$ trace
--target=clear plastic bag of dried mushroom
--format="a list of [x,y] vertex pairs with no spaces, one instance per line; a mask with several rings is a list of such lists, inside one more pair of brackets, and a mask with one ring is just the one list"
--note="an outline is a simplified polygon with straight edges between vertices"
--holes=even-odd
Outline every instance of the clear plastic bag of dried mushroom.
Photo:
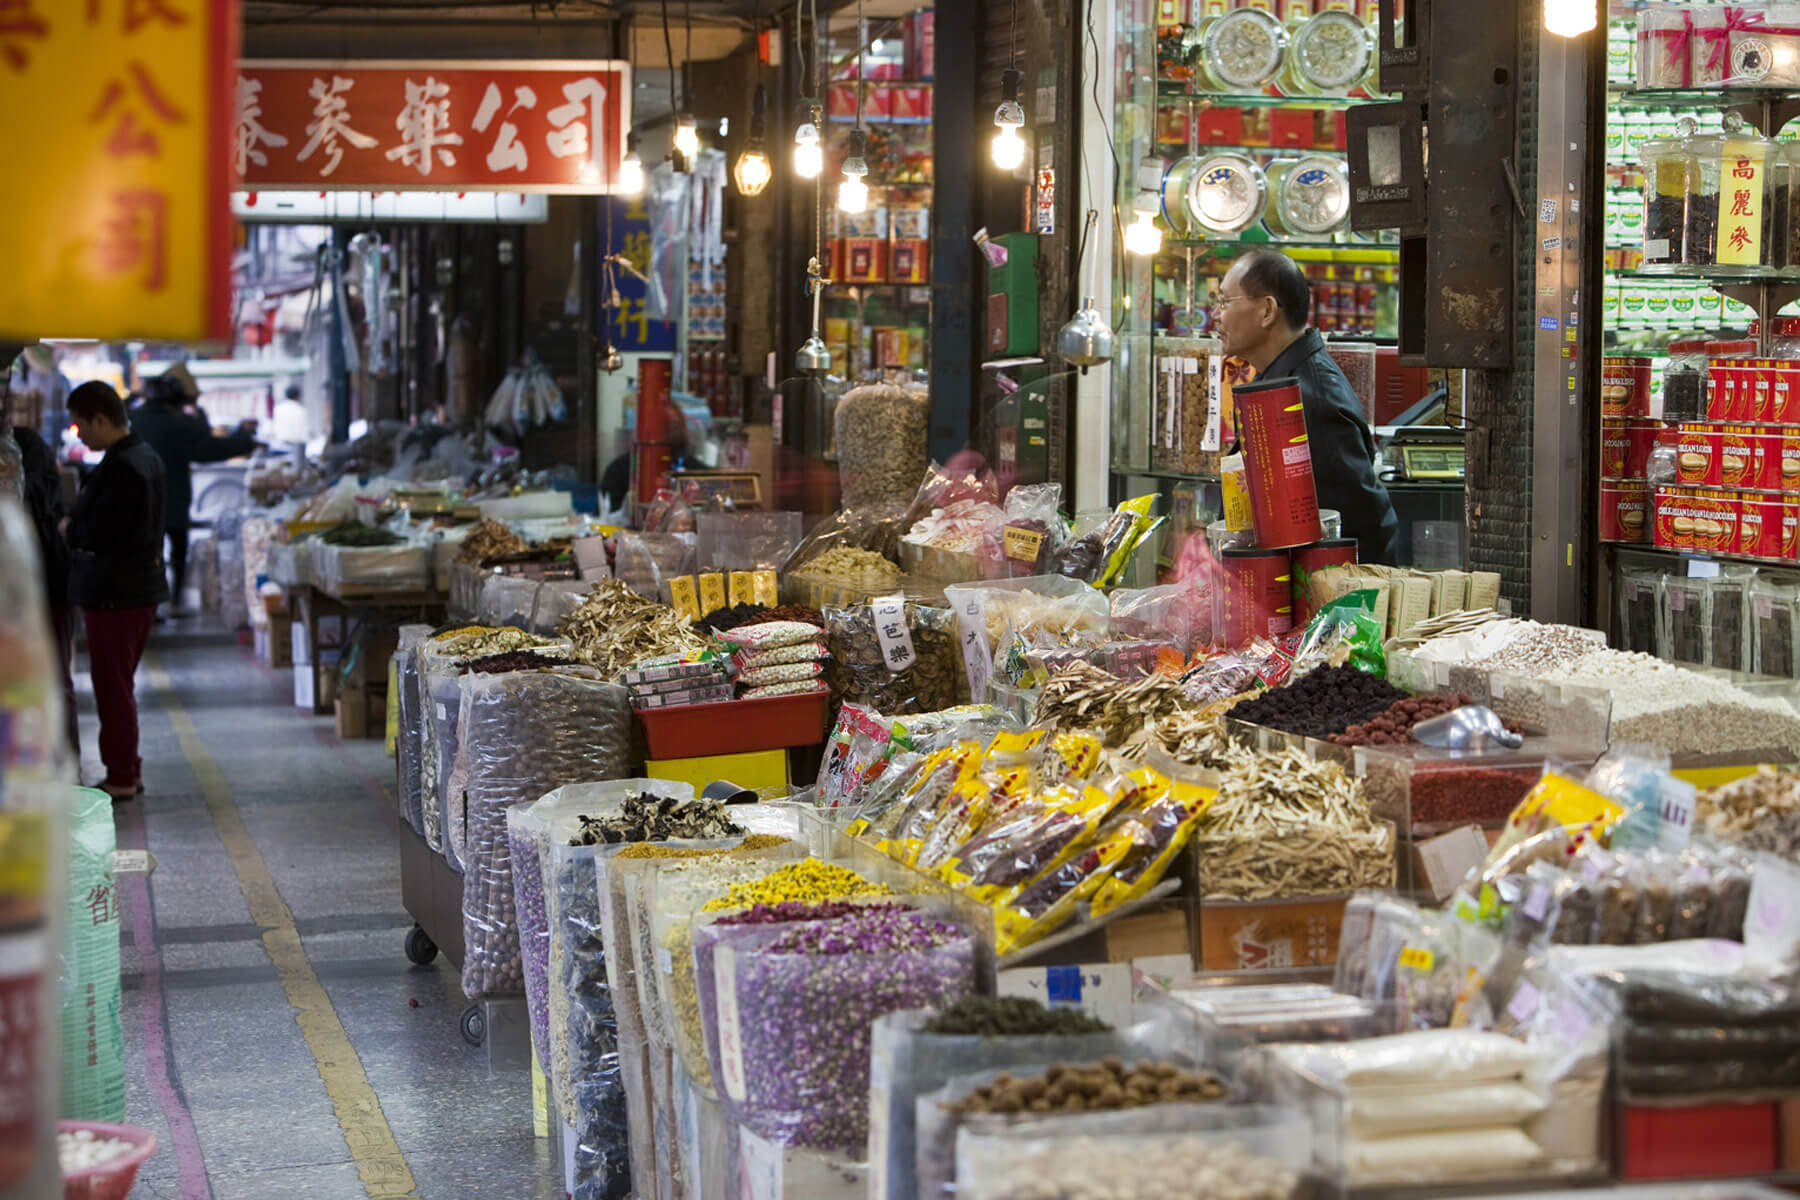
[[964,672],[955,618],[949,609],[931,607],[910,601],[875,601],[826,610],[828,644],[832,654],[826,679],[841,702],[863,706],[889,716],[936,711],[969,702],[968,678]]
[[929,466],[928,447],[929,396],[921,389],[878,382],[851,389],[838,401],[834,418],[838,469],[842,502],[847,509],[879,504],[896,504],[904,508],[911,503]]

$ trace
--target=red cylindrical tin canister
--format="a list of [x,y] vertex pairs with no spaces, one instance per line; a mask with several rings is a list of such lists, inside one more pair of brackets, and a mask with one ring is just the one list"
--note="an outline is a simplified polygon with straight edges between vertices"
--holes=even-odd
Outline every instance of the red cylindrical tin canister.
[[1257,543],[1264,548],[1286,548],[1320,541],[1322,533],[1302,399],[1297,383],[1292,378],[1252,382],[1234,388],[1237,428],[1244,455]]
[[672,365],[669,360],[646,358],[639,362],[636,410],[636,429],[634,455],[635,496],[641,503],[653,500],[671,463],[670,432],[668,425]]
[[1292,621],[1297,626],[1304,625],[1315,615],[1308,596],[1308,581],[1313,572],[1334,566],[1354,565],[1358,560],[1358,541],[1352,538],[1325,539],[1290,551],[1292,587]]
[[1225,648],[1236,649],[1258,638],[1277,637],[1291,630],[1293,619],[1289,553],[1285,549],[1224,550],[1220,556],[1225,574],[1223,585],[1214,593],[1219,599],[1219,610],[1215,617],[1215,628],[1223,636]]

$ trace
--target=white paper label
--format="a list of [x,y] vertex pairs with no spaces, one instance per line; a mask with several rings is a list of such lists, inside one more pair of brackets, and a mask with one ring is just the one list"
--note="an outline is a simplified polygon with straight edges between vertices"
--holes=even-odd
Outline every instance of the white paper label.
[[1656,238],[1643,241],[1643,251],[1644,257],[1653,261],[1662,261],[1668,259],[1670,254],[1670,240],[1666,238]]
[[1494,700],[1503,700],[1505,696],[1505,685],[1504,680],[1499,674],[1490,675],[1490,697]]
[[436,705],[436,716],[439,721],[448,721],[448,715],[446,707],[441,703]]
[[905,602],[903,596],[895,595],[870,600],[870,604],[879,644],[885,665],[892,674],[908,670],[917,659],[905,616]]
[[1213,452],[1222,449],[1222,441],[1223,355],[1214,353],[1208,355],[1207,424],[1202,446],[1202,451]]
[[1786,961],[1800,945],[1800,871],[1791,864],[1766,854],[1759,854],[1754,859],[1752,885],[1743,933],[1744,948],[1754,958],[1762,962]]
[[721,1068],[728,1096],[735,1102],[742,1103],[747,1093],[741,1039],[741,1031],[735,987],[735,954],[729,946],[719,946],[715,953],[714,965],[717,1001]]
[[985,703],[987,685],[992,673],[992,660],[988,642],[985,593],[975,592],[958,597],[956,612],[966,673],[969,680],[973,703]]
[[1677,851],[1686,849],[1691,841],[1697,794],[1695,785],[1682,780],[1670,778],[1663,781],[1659,794],[1660,807],[1659,844],[1664,850]]
[[1533,883],[1523,905],[1523,913],[1532,920],[1541,921],[1546,913],[1550,896],[1549,888],[1541,883]]
[[1521,980],[1506,1010],[1520,1025],[1529,1023],[1536,1015],[1540,1000],[1539,992],[1529,981]]
[[1449,683],[1449,672],[1450,668],[1448,662],[1437,662],[1435,666],[1435,680],[1437,688],[1447,687]]
[[665,947],[658,947],[657,954],[659,968],[664,975],[673,975],[673,959],[671,951]]
[[680,1100],[680,1107],[678,1121],[687,1178],[698,1181],[702,1168],[702,1150],[699,1124],[700,1118],[697,1095],[693,1083],[684,1076],[678,1088]]
[[783,1147],[757,1135],[747,1128],[739,1126],[742,1200],[783,1200]]

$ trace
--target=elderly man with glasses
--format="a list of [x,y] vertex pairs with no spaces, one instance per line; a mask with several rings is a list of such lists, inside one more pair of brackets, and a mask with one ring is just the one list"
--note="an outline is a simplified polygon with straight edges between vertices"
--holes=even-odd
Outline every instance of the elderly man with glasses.
[[1326,350],[1318,332],[1307,325],[1312,292],[1302,269],[1283,253],[1261,248],[1239,257],[1225,277],[1213,304],[1214,324],[1226,353],[1241,357],[1255,367],[1259,379],[1294,378],[1303,400],[1318,503],[1341,513],[1344,536],[1357,539],[1361,562],[1395,564],[1398,553],[1398,522],[1388,492],[1376,476],[1374,439],[1350,382]]

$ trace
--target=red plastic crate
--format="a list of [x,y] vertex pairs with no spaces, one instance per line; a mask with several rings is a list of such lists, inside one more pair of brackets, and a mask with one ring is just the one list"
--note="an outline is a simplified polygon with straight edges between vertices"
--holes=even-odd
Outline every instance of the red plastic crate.
[[820,692],[753,700],[737,700],[639,711],[651,759],[662,760],[753,752],[819,744],[825,739],[830,692]]
[[1627,1106],[1621,1155],[1621,1179],[1631,1180],[1718,1178],[1763,1174],[1776,1170],[1780,1157],[1777,1102],[1762,1102],[1741,1104],[1723,1103],[1673,1108]]

